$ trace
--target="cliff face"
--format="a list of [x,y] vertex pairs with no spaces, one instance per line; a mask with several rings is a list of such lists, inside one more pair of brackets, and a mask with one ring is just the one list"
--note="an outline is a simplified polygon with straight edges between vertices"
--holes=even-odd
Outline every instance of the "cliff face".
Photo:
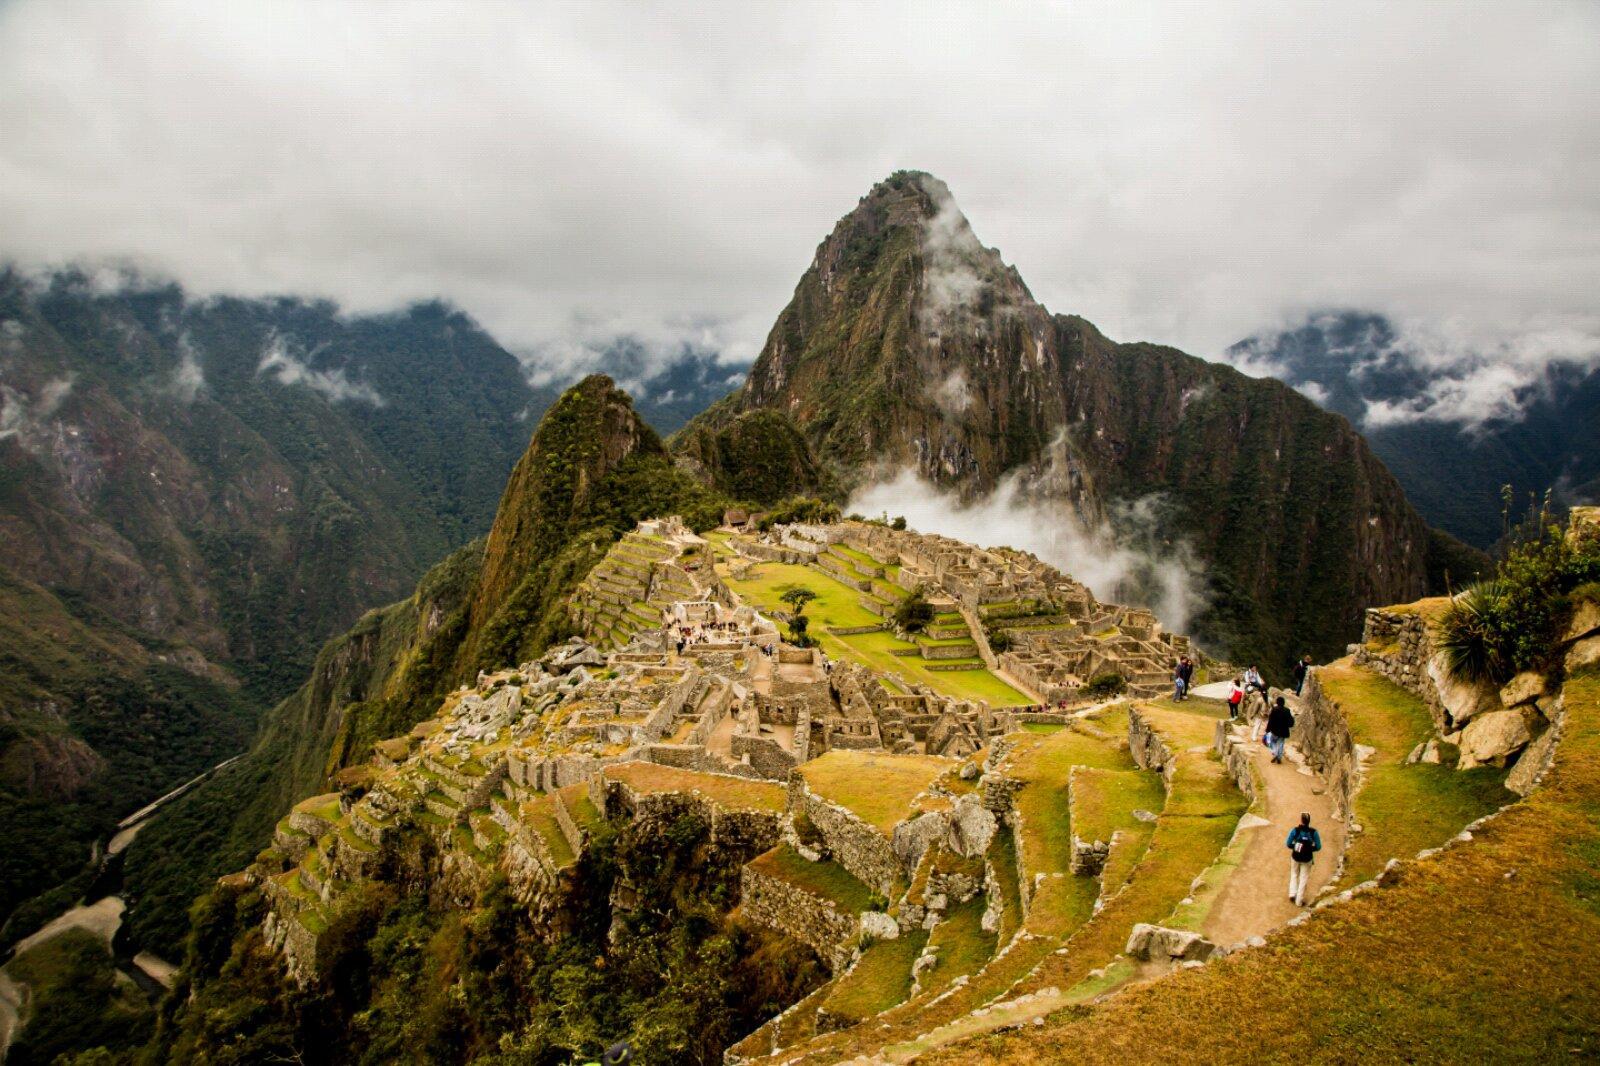
[[820,245],[739,394],[692,422],[680,440],[758,410],[779,411],[794,422],[823,464],[849,489],[908,467],[968,499],[985,495],[1014,472],[1035,496],[1061,501],[1088,521],[1117,515],[1120,505],[1154,496],[1162,503],[1159,540],[1188,539],[1207,568],[1212,606],[1195,626],[1203,639],[1238,658],[1257,658],[1272,668],[1302,652],[1331,655],[1358,632],[1364,604],[1417,598],[1449,561],[1459,581],[1475,559],[1427,528],[1394,480],[1344,418],[1323,411],[1280,382],[1255,379],[1156,344],[1117,344],[1079,317],[1051,315],[1034,300],[1015,270],[977,240],[943,183],[927,175],[901,172],[875,187]]

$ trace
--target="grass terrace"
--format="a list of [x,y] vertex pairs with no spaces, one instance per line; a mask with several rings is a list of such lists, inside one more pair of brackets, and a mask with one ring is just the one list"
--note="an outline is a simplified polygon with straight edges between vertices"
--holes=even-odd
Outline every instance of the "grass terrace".
[[1112,841],[1114,833],[1132,831],[1142,824],[1132,813],[1136,808],[1154,812],[1160,811],[1166,798],[1160,775],[1149,771],[1116,771],[1080,766],[1072,775],[1071,804],[1072,833],[1084,841]]
[[1309,922],[1277,933],[1268,950],[1247,951],[1124,993],[1096,1007],[1059,1013],[1023,1033],[995,1035],[938,1050],[922,1062],[994,1064],[1024,1061],[1125,1062],[1167,1057],[1177,1047],[1192,1061],[1311,1061],[1336,1057],[1344,1061],[1474,1062],[1492,1058],[1536,1062],[1593,1060],[1600,1052],[1600,970],[1592,965],[1592,946],[1600,936],[1600,675],[1591,673],[1566,682],[1567,729],[1546,785],[1476,832],[1471,842],[1451,847],[1427,860],[1405,862],[1383,887],[1313,914]]
[[524,804],[522,811],[523,820],[543,839],[553,864],[559,869],[575,862],[576,856],[562,830],[554,812],[555,796],[546,794],[538,797]]
[[1422,700],[1384,678],[1345,659],[1318,669],[1317,675],[1325,693],[1340,705],[1356,742],[1373,747],[1364,783],[1354,800],[1354,819],[1364,830],[1349,841],[1343,884],[1356,884],[1375,876],[1391,857],[1407,858],[1422,849],[1445,843],[1465,825],[1517,797],[1503,787],[1505,770],[1486,766],[1463,772],[1441,764],[1403,765],[1413,747],[1433,734],[1431,717]]
[[743,601],[772,617],[785,616],[789,610],[779,599],[784,589],[801,583],[818,595],[807,607],[806,614],[811,618],[810,631],[828,657],[861,663],[877,672],[898,674],[908,682],[923,684],[940,694],[963,700],[983,700],[995,707],[1025,706],[1032,701],[983,667],[981,660],[971,660],[972,670],[940,671],[927,669],[928,660],[920,658],[920,645],[900,640],[888,631],[839,636],[828,629],[883,625],[887,620],[859,605],[864,593],[849,587],[819,569],[805,565],[764,562],[753,567],[746,579],[734,579],[725,571],[720,576]]
[[789,883],[812,894],[831,901],[847,912],[858,914],[868,909],[874,901],[873,891],[834,861],[810,862],[787,844],[781,844],[751,861],[748,865],[758,872]]
[[636,791],[648,793],[671,792],[698,792],[721,806],[732,809],[751,809],[781,813],[787,806],[787,794],[783,786],[773,782],[748,779],[719,774],[703,773],[643,762],[631,762],[605,768],[604,775],[609,779],[627,784]]
[[920,985],[925,991],[944,987],[957,977],[977,972],[996,950],[998,939],[996,934],[982,930],[981,923],[988,899],[980,893],[968,901],[951,908],[931,933],[930,941],[938,951],[938,961],[921,976]]
[[951,760],[927,755],[896,755],[867,751],[833,750],[802,765],[798,770],[813,793],[846,808],[887,835],[891,835],[896,824],[908,816],[914,799],[951,766]]
[[912,980],[911,968],[930,935],[920,928],[892,940],[878,941],[867,948],[853,968],[836,982],[833,991],[822,1004],[822,1009],[831,1014],[857,1021],[869,1018],[904,1002],[911,990]]

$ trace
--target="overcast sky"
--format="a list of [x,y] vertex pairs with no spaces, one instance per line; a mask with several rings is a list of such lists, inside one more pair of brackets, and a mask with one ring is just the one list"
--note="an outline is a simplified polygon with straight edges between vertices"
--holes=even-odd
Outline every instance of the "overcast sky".
[[1395,316],[1424,358],[1528,365],[1600,351],[1600,3],[1079,5],[798,3],[598,4],[195,2],[0,0],[0,256],[31,266],[120,260],[205,292],[319,294],[365,311],[438,295],[459,304],[518,352],[575,366],[609,337],[630,332],[664,349],[687,337],[751,358],[822,237],[873,183],[897,168],[924,168],[945,179],[984,242],[999,247],[1051,310],[1084,314],[1115,338],[1159,340],[1214,358],[1231,342],[1321,308],[1355,306]]

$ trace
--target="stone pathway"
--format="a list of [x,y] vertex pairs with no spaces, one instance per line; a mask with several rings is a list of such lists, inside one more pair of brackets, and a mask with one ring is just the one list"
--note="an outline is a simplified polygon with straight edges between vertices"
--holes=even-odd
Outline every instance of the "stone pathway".
[[1239,864],[1219,894],[1203,930],[1205,937],[1222,946],[1231,946],[1277,928],[1303,910],[1288,899],[1289,854],[1284,840],[1303,812],[1309,812],[1324,844],[1311,874],[1306,900],[1311,901],[1331,877],[1344,845],[1345,823],[1334,818],[1322,779],[1305,767],[1298,750],[1291,743],[1283,763],[1274,765],[1264,745],[1246,740],[1265,792],[1265,821],[1247,814],[1238,831],[1250,837]]

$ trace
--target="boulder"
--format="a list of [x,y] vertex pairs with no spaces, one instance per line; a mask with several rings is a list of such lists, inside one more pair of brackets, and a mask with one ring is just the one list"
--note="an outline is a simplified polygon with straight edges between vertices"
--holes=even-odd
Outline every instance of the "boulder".
[[877,911],[866,911],[860,915],[860,929],[863,936],[875,940],[894,940],[900,936],[900,928],[896,919],[888,914]]
[[1441,705],[1458,727],[1480,714],[1503,709],[1498,693],[1492,686],[1486,683],[1461,680],[1451,676],[1442,653],[1436,653],[1429,660],[1427,670]]
[[1578,641],[1569,649],[1564,664],[1566,672],[1569,676],[1600,662],[1600,636],[1593,636]]
[[1563,641],[1572,641],[1600,632],[1600,603],[1586,598],[1576,604],[1571,618],[1563,634]]
[[1547,694],[1547,684],[1544,674],[1536,671],[1525,671],[1518,674],[1499,691],[1501,704],[1506,708],[1512,708],[1527,703],[1533,702]]
[[1476,716],[1463,731],[1458,768],[1467,769],[1486,764],[1502,765],[1509,756],[1521,750],[1532,738],[1523,714],[1515,710],[1499,710]]
[[1187,961],[1205,961],[1220,953],[1217,946],[1196,932],[1139,923],[1134,926],[1125,950],[1126,954],[1133,958],[1156,961],[1169,959]]
[[913,819],[895,825],[892,843],[893,852],[907,870],[915,868],[929,846],[945,835],[949,821],[948,815],[937,812],[927,812]]
[[970,793],[959,798],[951,815],[947,843],[951,850],[964,857],[970,858],[980,856],[986,851],[998,828],[998,822],[994,814],[983,806],[981,799],[976,794]]
[[1516,764],[1508,774],[1504,783],[1507,789],[1524,797],[1533,790],[1539,776],[1550,764],[1559,735],[1558,728],[1550,728],[1529,744]]

